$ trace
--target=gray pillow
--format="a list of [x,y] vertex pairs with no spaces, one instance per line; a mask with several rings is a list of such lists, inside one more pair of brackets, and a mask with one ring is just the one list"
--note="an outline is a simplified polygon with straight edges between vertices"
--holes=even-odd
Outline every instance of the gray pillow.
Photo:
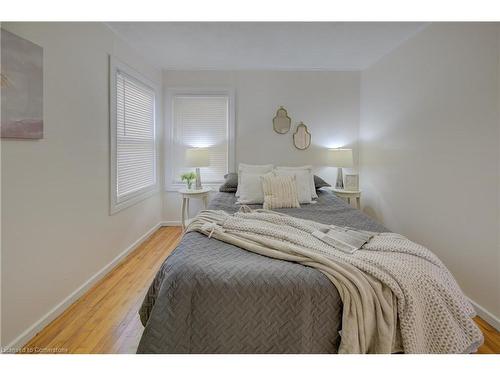
[[232,173],[229,173],[224,176],[225,180],[224,184],[220,186],[219,191],[221,192],[225,192],[234,193],[237,191],[238,183],[238,174],[236,173],[230,172]]
[[321,178],[319,176],[315,175],[314,174],[314,179],[315,189],[317,190],[323,187],[331,187],[331,185],[329,184]]

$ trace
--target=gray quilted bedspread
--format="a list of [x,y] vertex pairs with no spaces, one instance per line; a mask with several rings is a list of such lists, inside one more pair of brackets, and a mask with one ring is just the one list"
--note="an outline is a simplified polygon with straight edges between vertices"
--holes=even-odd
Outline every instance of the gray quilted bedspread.
[[[147,293],[139,313],[145,329],[138,348],[137,353],[336,353],[340,339],[342,303],[335,287],[322,273],[312,268],[290,262],[268,258],[194,232],[185,235],[178,246],[162,265]],[[329,192],[319,191],[317,204],[304,205],[299,209],[287,209],[277,210],[291,215],[324,223],[355,227],[361,229],[382,232],[385,228]],[[234,193],[217,193],[208,208],[234,212],[238,210]]]

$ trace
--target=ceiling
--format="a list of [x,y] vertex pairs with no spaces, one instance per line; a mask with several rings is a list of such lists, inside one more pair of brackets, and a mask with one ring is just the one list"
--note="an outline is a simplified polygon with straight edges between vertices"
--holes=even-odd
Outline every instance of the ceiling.
[[284,22],[261,23],[257,22],[191,22],[112,22],[106,24],[140,53],[156,65],[165,69],[262,70],[361,70],[365,69],[427,26],[427,23],[353,22],[330,22],[326,23]]

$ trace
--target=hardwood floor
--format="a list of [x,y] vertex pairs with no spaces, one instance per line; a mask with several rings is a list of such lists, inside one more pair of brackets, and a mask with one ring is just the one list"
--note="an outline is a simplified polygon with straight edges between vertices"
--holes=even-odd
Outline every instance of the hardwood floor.
[[180,239],[182,232],[181,227],[162,227],[128,256],[116,267],[63,313],[40,332],[24,347],[24,352],[48,349],[60,348],[62,353],[135,353],[143,330],[138,314],[139,309],[145,294],[157,271],[165,259],[175,247]]
[[[180,239],[182,232],[181,227],[162,227],[133,252],[126,257],[122,262],[63,313],[40,332],[24,347],[24,352],[38,352],[53,349],[60,349],[60,353],[135,353],[143,328],[137,314],[145,294],[157,271],[165,259],[175,247]],[[500,353],[500,333],[480,318],[476,317],[475,320],[485,335],[485,343],[477,353]]]
[[500,354],[500,334],[497,330],[482,319],[478,317],[473,318],[483,333],[484,337],[484,343],[479,349],[477,353],[480,354]]

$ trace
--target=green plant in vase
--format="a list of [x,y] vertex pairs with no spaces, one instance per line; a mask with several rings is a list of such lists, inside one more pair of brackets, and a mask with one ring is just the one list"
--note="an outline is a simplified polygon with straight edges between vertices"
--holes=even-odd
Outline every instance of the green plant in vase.
[[188,172],[181,175],[181,180],[184,182],[186,182],[188,190],[189,189],[191,189],[193,181],[196,179],[196,174],[193,172]]

